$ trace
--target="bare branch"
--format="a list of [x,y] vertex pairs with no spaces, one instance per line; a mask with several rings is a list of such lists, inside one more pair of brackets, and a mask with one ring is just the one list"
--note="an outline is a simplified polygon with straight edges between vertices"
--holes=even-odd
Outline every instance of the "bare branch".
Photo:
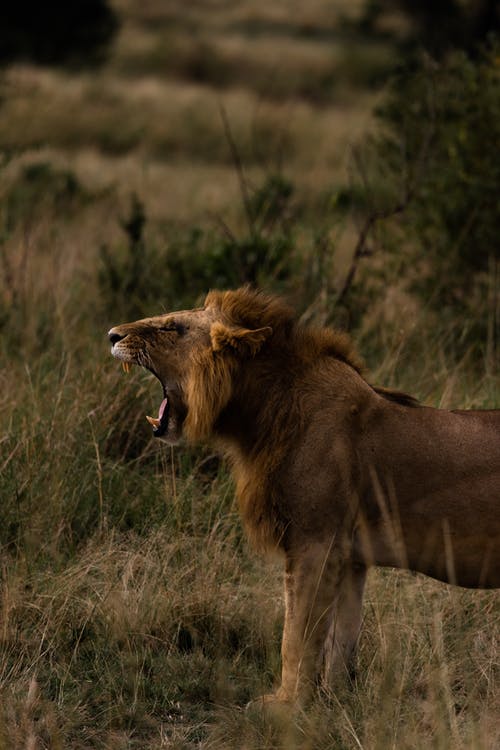
[[[414,198],[420,186],[429,155],[429,151],[435,132],[435,115],[434,108],[429,104],[430,120],[422,141],[416,163],[411,175],[409,170],[405,169],[403,178],[402,193],[400,198],[393,206],[384,210],[372,211],[366,218],[360,230],[348,271],[337,297],[337,303],[341,304],[345,299],[352,285],[362,258],[374,254],[374,247],[367,248],[369,238],[377,223],[403,213]],[[356,153],[355,155],[359,172],[366,190],[369,191],[369,185],[363,165]],[[405,167],[408,160],[404,159]]]

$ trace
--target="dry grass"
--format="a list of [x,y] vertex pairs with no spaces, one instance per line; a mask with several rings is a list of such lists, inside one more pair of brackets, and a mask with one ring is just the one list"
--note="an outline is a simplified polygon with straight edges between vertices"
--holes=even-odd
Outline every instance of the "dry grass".
[[[244,541],[227,472],[207,450],[173,452],[151,441],[144,414],[156,407],[159,388],[139,371],[125,381],[107,354],[106,331],[116,320],[103,296],[101,245],[122,258],[128,241],[122,226],[134,191],[145,207],[147,249],[156,259],[170,248],[178,232],[223,221],[237,234],[245,224],[240,188],[218,107],[224,105],[251,187],[278,170],[294,183],[296,252],[314,267],[314,238],[322,232],[336,249],[327,263],[326,281],[341,272],[356,235],[332,223],[326,205],[344,179],[349,145],[370,128],[377,91],[361,86],[371,65],[383,66],[392,52],[342,37],[341,15],[359,12],[361,3],[239,1],[210,3],[116,0],[125,22],[111,58],[101,72],[73,74],[19,65],[2,74],[0,143],[9,158],[2,168],[0,270],[0,392],[0,579],[0,750],[102,750],[302,748],[306,750],[417,748],[492,750],[500,745],[499,599],[495,593],[459,591],[413,575],[380,570],[370,575],[356,682],[317,700],[308,712],[271,720],[243,709],[249,699],[270,689],[278,678],[282,602],[280,565],[257,560]],[[379,307],[368,310],[358,328],[359,339],[373,366],[373,381],[407,389],[432,404],[450,406],[492,406],[498,402],[498,377],[465,356],[458,362],[449,354],[448,331],[395,283]],[[157,312],[169,298],[168,279],[164,294],[145,300],[144,314]],[[314,311],[317,298],[303,300],[300,272],[289,290]],[[328,75],[338,76],[329,92]]]
[[[285,714],[274,721],[255,715],[225,711],[210,737],[209,747],[330,748],[495,748],[500,737],[496,718],[499,707],[498,682],[498,610],[490,594],[472,594],[444,587],[422,578],[399,573],[376,572],[371,575],[365,607],[365,621],[360,643],[357,681],[343,691],[324,697],[305,713],[292,718]],[[486,610],[489,614],[489,626],[486,632],[481,625]]]
[[[143,416],[158,396],[156,385],[140,372],[126,379],[106,356],[105,331],[90,330],[90,305],[96,305],[95,292],[76,301],[60,286],[54,299],[65,314],[54,319],[46,352],[37,351],[36,336],[28,332],[2,375],[0,406],[0,476],[3,505],[0,622],[0,748],[176,748],[298,748],[322,750],[337,748],[422,748],[494,750],[500,740],[499,600],[496,593],[462,591],[418,576],[390,571],[372,571],[368,586],[356,681],[317,701],[306,713],[270,719],[242,709],[249,699],[269,689],[278,677],[282,605],[280,565],[259,562],[246,548],[233,502],[231,482],[210,454],[170,450],[151,444]],[[485,376],[474,383],[465,361],[452,377],[438,339],[428,334],[426,357],[417,357],[411,334],[380,358],[376,382],[412,385],[413,392],[450,405],[494,405],[499,382]],[[26,295],[33,298],[33,321],[46,291],[45,276],[33,274]],[[414,321],[416,332],[428,329],[424,314]],[[72,266],[75,277],[82,273],[81,259]],[[69,337],[66,317],[74,321]],[[71,258],[64,273],[71,277]]]
[[205,539],[178,536],[173,542],[162,529],[139,540],[135,536],[96,538],[62,571],[38,577],[27,589],[26,571],[18,570],[5,577],[2,607],[2,674],[0,685],[3,701],[0,729],[6,747],[45,746],[84,748],[94,746],[138,747],[275,748],[477,748],[491,750],[499,745],[498,630],[500,613],[494,595],[459,591],[405,574],[374,572],[369,583],[356,683],[319,701],[303,715],[268,718],[238,708],[254,693],[267,688],[269,677],[277,671],[278,577],[260,570],[241,572],[242,561],[230,538],[214,531]]
[[[235,175],[220,113],[221,105],[226,110],[234,137],[250,176],[282,168],[312,197],[345,179],[350,147],[365,133],[371,122],[370,110],[376,100],[376,94],[360,93],[355,102],[319,110],[307,102],[295,101],[284,102],[260,101],[244,88],[217,93],[201,85],[146,78],[131,81],[103,75],[102,81],[88,75],[74,76],[30,68],[15,68],[6,77],[8,97],[3,105],[0,126],[0,140],[6,147],[24,152],[20,163],[45,157],[70,166],[90,189],[116,189],[120,192],[137,191],[150,207],[152,217],[185,219],[216,212],[235,211],[240,199],[235,188]],[[9,170],[15,170],[17,159]]]

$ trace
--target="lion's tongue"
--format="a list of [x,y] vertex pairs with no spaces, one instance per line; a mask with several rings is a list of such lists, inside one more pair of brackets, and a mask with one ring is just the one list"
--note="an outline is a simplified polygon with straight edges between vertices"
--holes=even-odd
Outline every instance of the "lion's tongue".
[[168,403],[168,399],[165,397],[161,403],[159,409],[158,418],[155,418],[148,416],[146,418],[150,424],[154,427],[155,430],[159,430],[162,420],[164,413]]
[[160,406],[159,409],[158,418],[161,422],[163,415],[168,403],[168,399],[165,397],[162,401]]

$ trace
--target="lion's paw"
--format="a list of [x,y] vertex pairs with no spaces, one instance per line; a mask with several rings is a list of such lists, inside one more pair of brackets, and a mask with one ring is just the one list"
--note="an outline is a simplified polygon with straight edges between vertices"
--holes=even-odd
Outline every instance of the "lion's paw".
[[279,688],[276,692],[262,695],[248,703],[246,707],[246,711],[259,711],[277,716],[284,716],[292,710],[294,706],[294,702],[282,688]]

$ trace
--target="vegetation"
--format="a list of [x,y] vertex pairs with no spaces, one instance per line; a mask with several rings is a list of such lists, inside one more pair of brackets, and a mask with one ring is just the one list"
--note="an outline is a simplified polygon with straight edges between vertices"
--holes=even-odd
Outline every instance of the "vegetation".
[[[226,7],[121,0],[114,5],[122,24],[111,57],[93,74],[17,65],[5,70],[1,77],[0,290],[0,577],[0,750],[40,749],[279,748],[440,748],[491,750],[500,744],[499,598],[495,593],[459,590],[407,573],[376,571],[370,575],[356,680],[331,695],[322,695],[308,711],[281,723],[243,709],[249,699],[269,689],[278,676],[282,604],[280,564],[259,560],[247,546],[234,503],[231,478],[210,447],[171,450],[152,440],[144,415],[155,409],[160,393],[146,372],[124,376],[109,355],[105,331],[126,319],[199,303],[207,289],[250,281],[287,294],[306,320],[348,326],[370,365],[374,382],[407,390],[431,405],[455,408],[498,406],[498,190],[500,177],[493,151],[499,135],[498,46],[473,59],[459,53],[411,74],[389,92],[373,88],[387,73],[396,48],[389,37],[367,37],[350,21],[359,18],[363,4],[312,2],[291,15],[289,2],[238,2]],[[347,146],[357,141],[366,145],[356,150],[348,172]]]
[[347,201],[370,220],[377,219],[370,227],[372,239],[377,243],[377,252],[386,255],[381,279],[387,284],[396,265],[399,274],[406,279],[407,287],[439,312],[440,319],[456,330],[452,340],[461,353],[469,349],[493,362],[498,354],[495,334],[498,324],[498,221],[500,217],[497,190],[500,180],[498,161],[491,157],[495,143],[500,137],[500,77],[498,68],[499,44],[493,41],[475,61],[459,50],[439,65],[425,57],[417,70],[407,70],[396,77],[378,112],[381,128],[358,156],[361,179],[347,194]]

